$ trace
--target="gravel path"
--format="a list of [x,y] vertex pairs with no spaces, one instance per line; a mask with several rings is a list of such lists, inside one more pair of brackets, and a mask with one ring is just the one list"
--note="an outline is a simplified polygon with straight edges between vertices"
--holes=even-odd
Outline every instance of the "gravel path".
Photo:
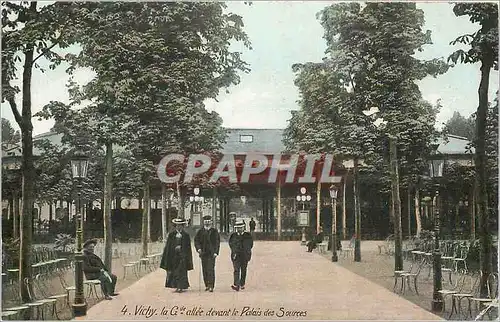
[[146,319],[161,320],[165,319],[196,320],[233,320],[237,319],[252,320],[273,320],[277,319],[292,320],[363,320],[367,319],[386,320],[440,320],[439,317],[404,299],[381,286],[346,269],[340,264],[333,264],[317,253],[306,253],[304,247],[297,242],[258,242],[254,246],[253,257],[250,263],[246,289],[239,292],[231,291],[232,277],[232,266],[227,243],[222,243],[221,252],[216,265],[216,287],[214,293],[199,292],[199,275],[200,261],[195,257],[195,269],[189,273],[191,287],[189,291],[181,294],[174,293],[164,287],[165,272],[160,269],[146,276],[129,287],[122,290],[119,296],[110,301],[103,301],[90,308],[86,319],[101,320],[139,320]]

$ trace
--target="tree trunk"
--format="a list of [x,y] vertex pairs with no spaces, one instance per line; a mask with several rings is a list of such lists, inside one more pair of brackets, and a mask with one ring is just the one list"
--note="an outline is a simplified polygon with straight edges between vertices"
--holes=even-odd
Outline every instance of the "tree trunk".
[[394,199],[392,195],[392,182],[391,185],[391,195],[389,197],[390,201],[389,205],[390,209],[390,218],[389,216],[390,222],[393,226],[394,224],[394,206]]
[[[20,289],[20,295],[23,303],[32,302],[31,298],[32,290],[27,288],[24,279],[32,280],[31,256],[32,254],[32,224],[34,193],[35,171],[33,160],[33,143],[32,130],[33,132],[31,105],[31,86],[34,48],[33,44],[28,44],[24,50],[25,60],[23,68],[22,89],[22,115],[20,119],[16,119],[21,129],[22,145],[22,209],[21,213],[22,227],[20,234],[19,281]],[[36,10],[37,2],[30,2],[29,14],[36,15]],[[23,316],[29,319],[29,311]],[[11,107],[17,111],[17,107],[12,105],[11,100]]]
[[483,55],[481,70],[481,82],[478,90],[479,98],[479,103],[476,118],[476,137],[475,158],[476,174],[478,186],[477,201],[477,209],[480,244],[480,266],[482,274],[480,292],[481,297],[487,296],[487,281],[492,270],[492,243],[489,225],[488,194],[487,187],[487,173],[486,168],[487,164],[486,151],[486,133],[487,119],[488,101],[489,79],[491,66],[490,59],[487,54],[487,48]]
[[398,161],[397,156],[397,146],[394,138],[390,138],[390,161],[392,197],[394,205],[394,237],[395,247],[394,251],[395,261],[395,270],[403,270],[402,243],[401,216],[401,203],[399,187]]
[[[317,222],[316,233],[318,234],[320,230],[321,222],[321,184],[319,180],[318,179],[316,190],[316,216]],[[271,222],[271,226],[273,224],[272,220]],[[320,176],[317,176],[317,178],[320,178]]]
[[104,257],[104,263],[111,273],[112,269],[112,228],[111,213],[112,191],[113,169],[113,151],[111,142],[106,142],[105,170],[104,181],[103,211],[104,237],[105,250]]
[[476,188],[477,186],[475,180],[473,186],[471,190],[472,190],[469,196],[469,209],[471,217],[470,222],[470,226],[471,230],[470,234],[470,238],[472,241],[476,239],[476,193],[477,189]]
[[348,169],[346,175],[344,178],[342,194],[342,228],[343,238],[344,240],[347,239],[347,231],[346,212],[346,195],[347,189],[346,191],[348,175]]
[[411,186],[409,182],[407,189],[407,203],[408,221],[408,239],[410,239],[411,235],[411,216],[412,210],[411,199]]
[[150,207],[150,185],[149,178],[148,178],[144,180],[144,190],[143,194],[144,198],[144,204],[145,206],[142,213],[142,232],[141,236],[142,248],[142,258],[146,258],[148,254],[148,231],[147,233],[148,225],[148,210]]
[[19,204],[20,206],[20,202],[17,191],[14,191],[13,204],[13,238],[18,238],[20,233],[19,225],[20,221],[20,209]]
[[166,193],[167,189],[166,184],[162,182],[161,185],[161,189],[162,207],[161,211],[162,215],[162,241],[165,243],[167,239],[167,201],[168,203]]
[[359,160],[356,158],[354,158],[353,184],[354,195],[355,227],[355,238],[354,261],[359,262],[361,261],[361,251],[360,247],[361,235],[361,218],[360,197],[358,179],[358,169],[359,163],[358,165]]
[[416,234],[417,238],[421,236],[420,235],[422,227],[421,220],[420,207],[420,189],[417,187],[415,191],[414,204],[415,202],[415,209],[416,229]]
[[217,206],[217,189],[218,188],[214,187],[212,189],[212,198],[211,202],[212,208],[211,214],[212,213],[213,226],[216,227],[217,227],[217,221],[218,223],[216,204]]
[[184,199],[182,194],[182,190],[179,183],[177,181],[176,185],[178,200],[178,218],[184,218]]
[[151,241],[151,200],[150,195],[148,195],[147,206],[145,209],[147,210],[147,240],[149,244]]

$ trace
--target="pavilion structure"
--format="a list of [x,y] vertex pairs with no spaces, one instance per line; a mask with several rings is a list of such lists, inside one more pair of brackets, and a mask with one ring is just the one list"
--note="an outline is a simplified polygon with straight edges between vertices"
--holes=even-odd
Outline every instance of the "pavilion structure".
[[[235,211],[237,217],[242,215],[234,205],[235,200],[253,200],[255,215],[259,220],[258,230],[265,233],[276,234],[278,239],[283,235],[282,223],[288,218],[297,223],[295,233],[301,230],[297,221],[298,210],[309,210],[309,223],[310,233],[316,233],[321,225],[331,226],[332,220],[325,210],[330,208],[329,188],[331,184],[343,182],[339,185],[342,200],[339,204],[342,208],[338,221],[345,239],[346,235],[346,215],[345,196],[350,193],[345,192],[349,162],[345,162],[342,166],[334,163],[330,174],[334,179],[330,182],[318,182],[323,164],[319,161],[312,171],[316,181],[305,183],[299,181],[305,170],[304,162],[298,165],[293,182],[286,182],[287,170],[278,171],[276,180],[268,180],[270,175],[274,170],[271,160],[277,156],[281,157],[281,164],[289,163],[293,154],[287,153],[282,140],[284,129],[227,129],[227,138],[221,153],[225,155],[233,155],[236,160],[238,178],[241,178],[241,172],[247,157],[256,154],[264,155],[269,160],[267,169],[258,175],[251,175],[249,181],[230,184],[219,183],[214,186],[199,186],[200,195],[205,198],[202,205],[196,209],[204,214],[211,214],[221,232],[228,233],[232,231],[232,222]],[[472,166],[473,155],[466,152],[468,139],[450,135],[448,141],[439,141],[438,152],[445,155],[448,163],[457,162],[464,166]],[[174,191],[172,200],[168,202],[170,216],[181,216],[192,220],[193,204],[188,198],[193,194],[193,186],[169,185]],[[65,213],[69,216],[75,213],[74,204],[70,201],[61,200],[50,204],[35,202],[40,219],[52,219],[52,214]],[[131,210],[146,207],[140,198],[136,199],[118,196],[112,203],[112,209]],[[4,170],[11,169],[19,160],[21,153],[19,147],[10,147],[1,151]],[[158,181],[152,184],[150,209],[156,210],[165,209],[162,205],[162,183]],[[36,136],[33,140],[47,139],[57,146],[61,144],[61,134],[50,132]],[[12,207],[12,200],[3,201],[3,212],[10,218],[19,207]],[[301,188],[305,188],[311,200],[305,203],[295,201],[300,192]],[[102,202],[97,199],[87,206],[86,210],[99,209]],[[35,149],[34,156],[41,152]],[[256,206],[255,199],[260,201]]]

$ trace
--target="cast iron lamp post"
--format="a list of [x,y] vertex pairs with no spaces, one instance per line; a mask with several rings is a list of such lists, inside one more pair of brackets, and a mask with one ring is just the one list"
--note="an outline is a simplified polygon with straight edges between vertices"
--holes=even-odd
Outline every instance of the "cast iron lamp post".
[[[436,181],[436,192],[433,199],[434,221],[434,238],[433,267],[434,276],[433,281],[433,290],[432,311],[437,312],[441,312],[443,308],[443,301],[441,293],[439,292],[442,288],[442,280],[441,257],[439,237],[440,229],[440,213],[438,200],[439,194],[439,183]],[[430,176],[435,179],[435,180],[441,178],[443,174],[444,163],[444,159],[438,159],[438,156],[435,154],[433,159],[429,161],[430,172]]]
[[307,191],[305,187],[301,187],[300,190],[300,194],[296,196],[296,200],[302,204],[302,210],[305,210],[305,202],[307,201],[311,201],[312,199],[311,195],[306,195],[306,193]]
[[72,304],[74,317],[86,316],[87,304],[84,297],[83,286],[83,256],[82,252],[83,232],[83,217],[81,214],[80,204],[81,182],[87,175],[88,163],[88,157],[79,151],[78,151],[73,154],[71,161],[72,175],[73,179],[76,179],[78,183],[77,190],[78,188],[78,193],[76,209],[77,213],[76,222],[77,220],[76,242],[75,265],[75,296],[73,306]]
[[200,225],[201,223],[201,212],[198,208],[200,202],[200,204],[204,201],[204,197],[203,196],[199,196],[200,190],[200,188],[199,187],[195,187],[193,190],[194,196],[190,196],[190,198],[189,198],[191,202],[194,202],[194,211],[196,212],[200,212]]
[[[310,201],[312,199],[311,195],[306,195],[307,190],[306,189],[305,187],[301,187],[300,190],[300,194],[296,196],[296,200],[300,203],[302,204],[302,210],[305,210],[305,203],[306,201]],[[307,243],[305,227],[302,229],[301,244],[301,245],[305,245]]]
[[332,259],[331,257],[332,262],[337,262],[338,260],[337,249],[337,206],[336,208],[338,189],[335,185],[331,185],[329,190],[331,199],[332,211]]
[[339,190],[338,190],[337,186],[336,186],[332,184],[330,187],[330,197],[332,200],[332,262],[337,262],[339,259],[337,255],[337,194]]

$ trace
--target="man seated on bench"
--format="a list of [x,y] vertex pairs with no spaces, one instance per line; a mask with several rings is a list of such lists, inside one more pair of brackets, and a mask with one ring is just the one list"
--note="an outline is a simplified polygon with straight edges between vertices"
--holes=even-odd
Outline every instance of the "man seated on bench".
[[312,250],[316,248],[318,244],[323,242],[324,238],[323,228],[320,226],[318,234],[310,241],[308,241],[306,245],[308,249],[307,252],[312,252]]
[[103,262],[98,256],[94,254],[94,249],[97,242],[94,238],[85,242],[83,246],[84,250],[83,266],[83,270],[87,280],[100,280],[102,290],[106,300],[112,300],[111,296],[115,296],[119,294],[115,292],[115,288],[117,280],[117,276],[108,271]]

